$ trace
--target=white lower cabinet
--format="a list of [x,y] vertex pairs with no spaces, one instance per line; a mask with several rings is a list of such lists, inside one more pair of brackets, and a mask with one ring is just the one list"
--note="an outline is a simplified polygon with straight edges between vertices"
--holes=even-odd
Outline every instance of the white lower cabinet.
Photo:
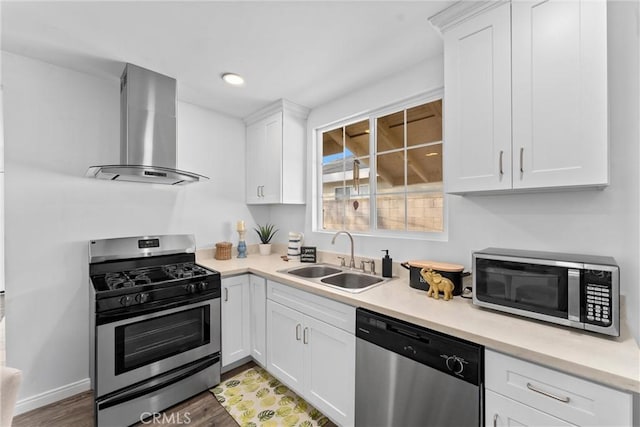
[[262,366],[266,366],[266,279],[253,275],[249,275],[250,299],[250,311],[249,315],[250,331],[250,354],[254,360]]
[[598,384],[487,349],[485,353],[485,386],[486,390],[485,413],[485,426],[631,426],[632,424],[632,394]]
[[354,424],[355,396],[355,308],[350,306],[274,282],[268,281],[267,294],[267,370],[279,379],[320,411],[339,425],[348,426]]
[[354,425],[355,403],[355,336],[321,321],[305,316],[305,322],[303,332],[303,342],[307,343],[304,347],[304,360],[306,365],[304,371],[305,396],[308,401],[322,412],[343,425]]
[[222,295],[221,302],[221,344],[222,366],[224,367],[230,364],[250,355],[250,320],[249,275],[241,275],[222,279],[221,284]]
[[267,322],[268,328],[267,335],[268,347],[267,370],[300,394],[303,390],[303,381],[304,365],[303,360],[304,348],[301,344],[304,315],[297,311],[270,300],[267,300]]
[[224,367],[250,355],[259,365],[266,366],[266,279],[250,274],[222,278],[222,302],[221,306],[222,344],[222,366]]

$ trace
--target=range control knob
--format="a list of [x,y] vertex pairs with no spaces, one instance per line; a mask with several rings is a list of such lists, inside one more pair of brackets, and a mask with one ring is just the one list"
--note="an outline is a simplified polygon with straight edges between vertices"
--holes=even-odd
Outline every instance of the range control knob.
[[456,356],[449,356],[446,360],[446,365],[449,371],[454,372],[452,373],[459,375],[463,373],[465,360],[463,358]]
[[147,302],[149,298],[149,294],[147,293],[140,293],[135,296],[136,303],[137,302],[141,304]]
[[132,296],[128,295],[125,295],[120,298],[120,304],[125,307],[130,305],[133,301],[133,300]]
[[200,282],[198,285],[198,289],[201,291],[206,291],[208,287],[208,286],[207,282]]
[[190,284],[185,285],[185,290],[189,293],[193,294],[196,293],[197,289],[196,284],[192,283],[188,283]]

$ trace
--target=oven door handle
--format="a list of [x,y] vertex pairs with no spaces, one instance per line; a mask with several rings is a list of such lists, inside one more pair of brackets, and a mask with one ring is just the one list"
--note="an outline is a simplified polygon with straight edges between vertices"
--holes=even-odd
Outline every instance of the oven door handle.
[[178,303],[168,306],[164,305],[158,306],[150,305],[148,311],[132,314],[126,312],[113,314],[98,314],[96,317],[96,325],[99,327],[116,327],[150,319],[192,309],[212,304],[221,297],[213,297],[210,295],[204,295],[196,299]]
[[98,410],[103,410],[140,397],[146,395],[180,381],[201,371],[215,364],[220,362],[220,356],[216,355],[209,357],[205,360],[195,362],[189,365],[167,373],[157,378],[140,385],[132,387],[127,392],[117,392],[117,396],[107,397],[97,402]]

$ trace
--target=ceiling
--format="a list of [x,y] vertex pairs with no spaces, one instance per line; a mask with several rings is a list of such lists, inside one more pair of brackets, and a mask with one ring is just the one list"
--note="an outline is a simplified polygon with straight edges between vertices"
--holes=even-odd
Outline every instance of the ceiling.
[[[125,63],[129,62],[177,78],[179,99],[237,117],[243,117],[282,97],[311,109],[396,72],[442,54],[442,40],[426,19],[450,4],[449,1],[293,1],[285,2],[263,1],[176,1],[172,2],[138,1],[123,2],[117,1],[48,1],[44,2],[2,1],[2,50],[107,78],[119,79]],[[231,87],[222,82],[220,76],[224,71],[242,74],[246,81],[244,87]]]

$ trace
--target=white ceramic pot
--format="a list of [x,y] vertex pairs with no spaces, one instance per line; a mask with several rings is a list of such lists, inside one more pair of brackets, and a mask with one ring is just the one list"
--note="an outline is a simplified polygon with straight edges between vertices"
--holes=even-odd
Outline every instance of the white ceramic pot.
[[270,255],[271,253],[271,246],[273,246],[269,243],[270,244],[259,244],[259,251],[261,255]]

